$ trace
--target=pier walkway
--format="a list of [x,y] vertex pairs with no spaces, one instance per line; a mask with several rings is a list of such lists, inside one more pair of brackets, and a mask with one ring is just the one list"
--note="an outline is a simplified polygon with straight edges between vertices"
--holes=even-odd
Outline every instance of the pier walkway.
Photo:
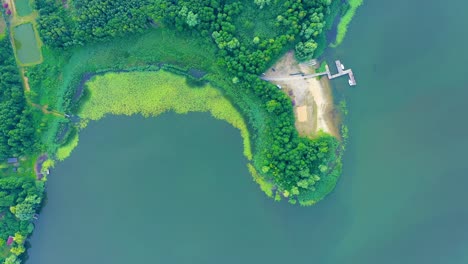
[[354,86],[356,85],[356,81],[355,80],[354,75],[351,69],[344,70],[344,66],[339,60],[335,61],[335,62],[338,72],[337,74],[331,74],[329,67],[326,64],[326,71],[324,72],[312,74],[306,74],[292,75],[285,77],[276,77],[272,78],[266,77],[262,77],[263,80],[270,81],[278,81],[295,80],[313,78],[326,75],[330,80],[336,78],[346,75],[348,75],[349,79],[348,82],[350,86]]

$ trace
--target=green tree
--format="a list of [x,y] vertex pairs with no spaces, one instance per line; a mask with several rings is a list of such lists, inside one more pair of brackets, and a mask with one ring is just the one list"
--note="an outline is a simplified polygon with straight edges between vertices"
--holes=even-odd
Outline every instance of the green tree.
[[22,221],[28,221],[32,219],[35,213],[37,206],[40,204],[41,200],[37,195],[30,195],[32,196],[27,196],[25,200],[17,205],[11,208],[11,210],[15,215],[16,217]]
[[12,247],[10,250],[10,252],[17,256],[18,256],[25,252],[25,249],[23,245],[19,245],[16,247]]
[[296,53],[296,57],[300,60],[305,60],[312,59],[315,51],[318,45],[317,44],[314,40],[309,40],[305,42],[300,42],[296,45],[295,49]]
[[194,27],[199,24],[198,14],[195,14],[191,11],[189,11],[187,15],[186,21],[187,23],[190,27]]
[[271,1],[272,0],[254,0],[254,3],[260,7],[260,9],[261,9],[267,5],[269,5]]
[[15,243],[16,243],[20,245],[24,244],[25,240],[25,238],[21,233],[17,232],[16,234],[15,232],[14,239]]
[[254,44],[258,44],[260,41],[260,39],[257,35],[255,38],[254,36],[253,42]]
[[5,259],[4,264],[20,264],[20,259],[19,261],[16,255],[11,255],[9,256]]

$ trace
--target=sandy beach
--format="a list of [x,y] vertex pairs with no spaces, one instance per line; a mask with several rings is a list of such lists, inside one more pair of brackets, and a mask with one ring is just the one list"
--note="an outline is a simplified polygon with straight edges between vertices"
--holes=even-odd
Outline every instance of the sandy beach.
[[[290,96],[294,103],[294,110],[296,122],[296,128],[301,136],[314,137],[320,131],[328,133],[339,138],[339,132],[336,122],[336,113],[333,101],[332,93],[328,79],[324,76],[320,80],[316,78],[304,79],[293,78],[289,79],[285,78],[280,81],[270,81],[273,83],[280,86],[282,90]],[[315,72],[315,67],[310,65],[303,64],[298,63],[294,57],[293,52],[288,52],[285,56],[280,59],[276,64],[267,71],[263,77],[272,78],[278,78],[291,76],[291,74],[311,74]]]

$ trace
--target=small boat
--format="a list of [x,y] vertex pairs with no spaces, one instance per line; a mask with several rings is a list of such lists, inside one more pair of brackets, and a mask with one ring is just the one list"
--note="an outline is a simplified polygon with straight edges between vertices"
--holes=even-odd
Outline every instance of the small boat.
[[343,64],[341,64],[341,69],[344,70],[345,69]]
[[353,85],[352,81],[350,80],[352,79],[348,79],[348,82],[350,86]]

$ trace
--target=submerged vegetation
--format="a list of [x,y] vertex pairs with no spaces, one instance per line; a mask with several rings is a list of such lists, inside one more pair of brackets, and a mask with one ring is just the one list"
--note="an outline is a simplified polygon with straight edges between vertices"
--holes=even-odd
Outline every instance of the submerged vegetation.
[[347,7],[348,7],[346,11],[342,17],[341,18],[339,23],[337,27],[337,34],[335,42],[330,46],[335,47],[336,47],[340,45],[344,39],[349,25],[356,12],[357,8],[363,4],[363,0],[348,0]]
[[[42,48],[43,62],[17,70],[8,37],[0,41],[1,93],[1,131],[0,158],[20,157],[29,162],[31,171],[26,177],[5,173],[0,180],[0,210],[5,220],[0,228],[0,246],[6,254],[0,256],[7,263],[18,263],[17,256],[23,256],[22,244],[33,228],[31,215],[36,212],[42,199],[44,178],[35,180],[34,159],[46,152],[50,158],[41,170],[53,166],[53,160],[64,160],[78,144],[78,132],[88,120],[98,120],[107,114],[155,116],[166,111],[181,113],[192,111],[210,112],[215,118],[225,120],[239,129],[244,140],[244,154],[251,162],[248,167],[254,179],[268,196],[277,200],[285,198],[292,204],[311,205],[322,199],[334,188],[341,172],[341,144],[335,137],[323,133],[312,139],[300,137],[295,129],[292,103],[289,97],[275,86],[258,78],[285,51],[293,49],[298,60],[309,60],[320,55],[325,45],[325,30],[330,29],[338,4],[329,0],[241,1],[191,0],[172,1],[168,0],[116,0],[110,1],[80,0],[68,1],[65,9],[63,1],[47,0],[34,0],[37,28],[44,44]],[[14,246],[9,248],[2,242],[18,233]],[[22,83],[27,87],[25,96]],[[22,71],[27,78],[21,79]]]

